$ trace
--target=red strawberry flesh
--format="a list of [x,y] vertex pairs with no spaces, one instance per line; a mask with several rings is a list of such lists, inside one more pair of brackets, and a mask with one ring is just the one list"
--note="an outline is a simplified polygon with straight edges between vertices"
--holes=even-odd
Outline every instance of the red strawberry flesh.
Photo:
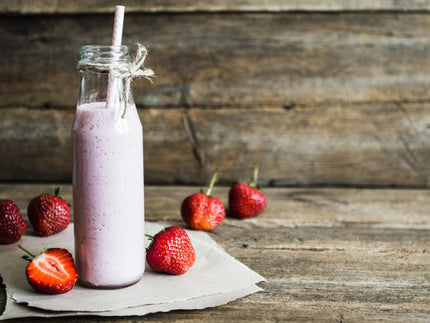
[[27,266],[26,271],[27,279],[31,286],[37,291],[49,294],[58,294],[67,292],[73,288],[78,277],[77,271],[74,265],[74,261],[71,254],[65,249],[57,248],[53,248],[35,257]]

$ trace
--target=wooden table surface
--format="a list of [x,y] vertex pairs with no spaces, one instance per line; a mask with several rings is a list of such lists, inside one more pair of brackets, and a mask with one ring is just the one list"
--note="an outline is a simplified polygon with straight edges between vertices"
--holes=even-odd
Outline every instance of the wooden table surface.
[[[195,311],[179,311],[152,314],[142,317],[75,317],[50,319],[49,322],[203,322],[248,322],[252,321],[287,322],[430,322],[430,190],[303,188],[267,188],[268,208],[260,217],[246,220],[228,218],[217,228],[209,233],[228,253],[265,277],[268,281],[258,285],[265,290],[219,307]],[[179,206],[184,197],[198,190],[197,187],[172,186],[146,187],[146,219],[150,221],[168,220],[181,225]],[[26,207],[29,200],[41,192],[54,190],[56,184],[0,184],[0,199],[7,198],[14,199],[26,217]],[[214,189],[214,195],[227,202],[227,186]],[[63,196],[71,201],[71,185],[63,185]],[[45,322],[49,320],[40,318],[10,320],[15,322]],[[0,305],[4,307],[4,289],[0,298]]]

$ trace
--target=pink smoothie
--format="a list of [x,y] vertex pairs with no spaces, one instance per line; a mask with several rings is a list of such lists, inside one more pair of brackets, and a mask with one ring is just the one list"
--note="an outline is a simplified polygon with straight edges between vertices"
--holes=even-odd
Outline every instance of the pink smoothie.
[[76,261],[81,281],[93,286],[110,287],[125,286],[139,281],[143,274],[145,265],[144,228],[143,154],[142,127],[135,106],[129,104],[124,119],[111,109],[107,109],[105,101],[78,105],[73,130],[73,205]]

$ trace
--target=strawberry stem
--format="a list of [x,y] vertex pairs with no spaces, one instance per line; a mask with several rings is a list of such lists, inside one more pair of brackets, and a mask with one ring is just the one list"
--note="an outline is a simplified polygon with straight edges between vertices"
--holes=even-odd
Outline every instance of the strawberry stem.
[[28,256],[26,255],[22,256],[23,259],[30,261],[36,257],[36,255],[35,255],[29,251],[29,250],[25,248],[20,245],[17,246],[29,255]]
[[258,172],[259,168],[258,165],[255,165],[253,173],[253,177],[249,183],[249,185],[253,187],[257,187],[258,176]]
[[206,193],[207,196],[210,196],[212,192],[213,187],[216,181],[217,175],[217,171],[215,171],[212,176],[208,189]]
[[163,228],[163,229],[159,231],[159,232],[154,235],[153,236],[145,233],[145,235],[150,241],[150,243],[146,249],[147,253],[148,252],[150,248],[151,248],[154,243],[154,240],[157,235],[162,232],[165,231],[166,228]]
[[62,187],[60,186],[56,188],[54,192],[56,194],[54,195],[60,197],[60,194]]

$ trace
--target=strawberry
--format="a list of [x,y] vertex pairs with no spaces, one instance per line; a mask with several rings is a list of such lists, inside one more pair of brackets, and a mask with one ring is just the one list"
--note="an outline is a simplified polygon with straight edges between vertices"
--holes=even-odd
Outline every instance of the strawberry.
[[263,212],[267,205],[267,201],[266,197],[262,191],[258,189],[257,183],[258,171],[258,165],[254,169],[254,175],[252,180],[248,183],[237,183],[232,186],[229,191],[229,210],[232,215],[237,217],[240,219],[248,218],[257,216]]
[[70,209],[68,204],[64,199],[59,196],[60,188],[56,188],[55,195],[52,195],[45,193],[33,198],[28,205],[27,214],[31,224],[34,229],[36,234],[40,236],[49,236],[64,230],[70,223]]
[[26,268],[26,276],[29,283],[36,291],[49,294],[60,294],[70,291],[74,286],[78,278],[78,274],[74,265],[74,261],[72,256],[66,249],[56,248],[47,249],[40,254],[36,256],[26,249],[20,246],[18,246],[28,254],[21,257],[29,262]]
[[225,218],[225,209],[222,201],[217,198],[211,196],[212,189],[216,180],[217,172],[214,172],[208,189],[206,193],[194,193],[183,200],[181,207],[181,215],[184,221],[192,228],[196,230],[201,230],[208,231],[213,229],[219,225]]
[[26,230],[27,226],[25,222],[17,205],[11,200],[2,200],[0,203],[0,244],[11,244],[16,242],[20,240],[23,234]]
[[177,275],[183,274],[187,272],[195,262],[196,254],[189,237],[185,230],[178,226],[172,226],[162,230],[153,237],[149,236],[152,241],[147,250],[146,259],[149,265],[154,271]]

